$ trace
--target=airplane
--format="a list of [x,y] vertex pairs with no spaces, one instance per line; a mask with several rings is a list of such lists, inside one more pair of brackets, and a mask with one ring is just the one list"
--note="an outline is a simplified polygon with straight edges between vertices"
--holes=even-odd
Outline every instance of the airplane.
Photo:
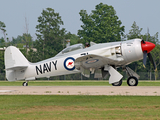
[[155,48],[155,44],[136,38],[131,40],[115,42],[105,43],[101,43],[97,44],[92,41],[90,47],[84,48],[84,45],[81,43],[69,46],[64,49],[55,56],[51,58],[35,63],[29,62],[25,57],[19,50],[19,49],[13,46],[10,46],[6,48],[4,57],[5,61],[6,78],[9,81],[25,80],[22,85],[24,86],[28,86],[28,81],[35,80],[39,78],[55,76],[71,74],[80,73],[86,77],[94,76],[94,78],[106,78],[109,74],[109,84],[112,84],[114,86],[121,86],[122,82],[122,76],[117,70],[117,68],[122,67],[128,74],[127,84],[130,86],[138,86],[138,80],[140,76],[131,69],[127,65],[135,61],[143,59],[144,67],[146,64],[147,55],[153,66],[156,71],[156,66],[150,52]]

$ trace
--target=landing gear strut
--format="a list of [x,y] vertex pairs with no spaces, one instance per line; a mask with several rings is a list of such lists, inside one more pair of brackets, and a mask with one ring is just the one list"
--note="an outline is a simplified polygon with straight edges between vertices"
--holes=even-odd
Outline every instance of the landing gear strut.
[[128,73],[129,77],[127,80],[127,84],[130,86],[137,86],[138,84],[138,80],[140,76],[131,69],[128,67],[125,68],[127,73]]
[[22,86],[28,86],[28,82],[26,82],[28,81],[24,82],[23,81]]

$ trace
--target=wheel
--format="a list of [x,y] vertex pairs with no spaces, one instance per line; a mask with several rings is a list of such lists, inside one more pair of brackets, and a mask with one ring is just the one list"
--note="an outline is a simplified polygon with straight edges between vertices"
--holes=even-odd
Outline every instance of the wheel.
[[28,86],[28,83],[27,82],[23,82],[22,85],[23,86]]
[[136,77],[132,76],[127,79],[127,84],[130,86],[137,86],[138,84],[138,79]]
[[118,82],[112,83],[112,86],[121,86],[122,84],[122,79]]

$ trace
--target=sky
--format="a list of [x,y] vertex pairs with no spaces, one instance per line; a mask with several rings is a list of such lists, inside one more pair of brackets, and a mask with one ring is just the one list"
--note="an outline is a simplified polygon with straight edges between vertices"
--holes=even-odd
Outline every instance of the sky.
[[[133,23],[135,21],[140,28],[143,28],[142,33],[143,34],[147,33],[147,28],[149,28],[149,32],[152,36],[156,34],[158,31],[160,34],[160,9],[159,4],[160,6],[160,0],[0,0],[0,21],[4,22],[5,23],[8,36],[7,37],[11,40],[12,37],[16,38],[19,35],[21,35],[26,32],[26,27],[25,17],[27,20],[28,28],[28,32],[32,35],[33,39],[36,39],[36,30],[35,26],[39,24],[37,21],[39,16],[41,16],[42,10],[48,8],[48,7],[52,8],[56,11],[55,12],[59,13],[64,23],[64,25],[60,27],[67,29],[67,31],[77,35],[78,30],[81,29],[81,25],[84,24],[80,21],[80,17],[79,13],[81,9],[87,10],[87,13],[90,14],[92,10],[95,10],[95,6],[102,2],[104,4],[110,5],[114,7],[116,14],[122,22],[122,25],[125,26],[125,34],[129,33],[129,29],[130,30]],[[1,30],[0,33],[0,38],[4,36]]]

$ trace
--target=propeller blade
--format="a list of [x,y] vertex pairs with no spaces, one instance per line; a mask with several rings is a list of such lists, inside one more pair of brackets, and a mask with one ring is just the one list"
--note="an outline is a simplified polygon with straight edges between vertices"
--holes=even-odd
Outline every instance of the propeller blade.
[[149,53],[147,54],[149,59],[151,62],[153,66],[155,71],[156,71],[157,67],[156,69],[156,65],[152,57],[151,53]]
[[143,54],[143,63],[144,69],[146,64],[147,58],[147,51],[144,51]]

